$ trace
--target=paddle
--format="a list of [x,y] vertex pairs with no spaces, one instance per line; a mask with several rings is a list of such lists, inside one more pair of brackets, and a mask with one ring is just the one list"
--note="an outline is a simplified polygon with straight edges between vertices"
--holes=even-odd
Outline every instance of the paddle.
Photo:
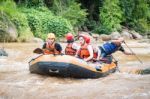
[[124,43],[132,53],[134,53],[134,55],[138,60],[142,65],[143,63],[135,53],[133,52],[131,48],[127,45],[125,41],[124,42]]
[[119,73],[120,71],[118,64],[118,60],[112,55],[111,55],[114,60],[116,65],[117,65],[117,69]]
[[[33,50],[33,53],[40,54],[44,54],[44,50],[40,48],[37,48]],[[53,54],[54,56],[59,55],[65,55],[62,53],[58,54]]]
[[41,48],[37,48],[33,50],[33,53],[39,54],[43,54],[44,52]]

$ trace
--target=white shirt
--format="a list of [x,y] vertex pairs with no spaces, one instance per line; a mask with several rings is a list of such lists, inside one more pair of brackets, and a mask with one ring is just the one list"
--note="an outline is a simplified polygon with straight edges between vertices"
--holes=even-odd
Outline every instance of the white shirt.
[[76,44],[78,43],[73,43],[72,46],[73,49],[78,50],[80,49],[80,45]]

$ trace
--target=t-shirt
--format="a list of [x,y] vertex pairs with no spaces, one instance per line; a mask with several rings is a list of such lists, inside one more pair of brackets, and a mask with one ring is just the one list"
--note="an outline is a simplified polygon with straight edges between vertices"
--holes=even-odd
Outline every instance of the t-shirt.
[[79,45],[75,43],[73,43],[72,46],[73,49],[78,50],[80,49],[80,45]]
[[[121,45],[120,46],[118,46],[118,51],[124,52],[125,51],[124,48]],[[114,44],[113,42],[109,42]],[[115,45],[117,45],[115,44]]]
[[[54,46],[57,51],[61,52],[62,50],[62,48],[60,44],[59,43],[55,43],[55,45]],[[46,44],[45,42],[42,48],[45,49],[46,48]]]

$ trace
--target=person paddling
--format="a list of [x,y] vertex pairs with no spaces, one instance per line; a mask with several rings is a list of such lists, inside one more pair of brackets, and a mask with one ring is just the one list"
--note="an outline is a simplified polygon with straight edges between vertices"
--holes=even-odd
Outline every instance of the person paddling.
[[78,50],[78,54],[79,58],[84,59],[84,61],[90,61],[93,57],[93,49],[91,45],[90,44],[90,37],[85,35],[79,35],[79,41],[81,45],[80,49]]
[[74,42],[74,37],[72,33],[68,33],[66,36],[67,42],[68,43],[65,49],[65,54],[68,55],[75,56],[77,54],[77,50],[81,49],[79,48],[81,47]]
[[110,54],[117,52],[115,51],[120,51],[124,53],[126,55],[134,55],[134,53],[127,52],[122,46],[121,44],[124,42],[124,38],[120,37],[119,38],[111,40],[111,41],[105,43],[101,46],[99,47],[101,51],[101,58],[104,58],[108,56],[108,55],[112,55]]
[[[111,41],[105,43],[101,46],[99,46],[100,52],[101,50],[100,60],[107,63],[111,63],[112,61],[112,54],[116,52],[116,51],[120,51],[124,53],[126,55],[134,55],[134,53],[127,52],[122,46],[123,41],[124,43],[124,38],[120,37],[119,38],[111,40]],[[96,69],[99,70],[101,69],[101,66],[96,66]]]
[[53,33],[49,33],[47,36],[46,42],[45,42],[43,46],[44,54],[61,54],[62,48],[60,44],[55,42],[56,40],[55,34]]

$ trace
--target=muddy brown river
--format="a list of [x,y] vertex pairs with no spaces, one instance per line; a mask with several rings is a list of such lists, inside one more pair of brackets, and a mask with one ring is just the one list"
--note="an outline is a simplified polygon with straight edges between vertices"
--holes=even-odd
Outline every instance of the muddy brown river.
[[[32,53],[33,49],[34,49],[43,45],[42,44],[32,43],[6,43],[5,46],[4,46],[9,55],[8,57],[0,57],[0,99],[113,99],[150,99],[150,74],[143,75],[139,74],[130,73],[129,71],[135,68],[150,68],[150,44],[146,43],[139,43],[136,41],[129,41],[128,44],[143,62],[143,64],[140,64],[138,60],[133,56],[128,56],[124,55],[120,52],[115,53],[114,56],[119,62],[119,67],[121,71],[122,72],[117,72],[102,78],[96,79],[81,79],[65,78],[61,78],[32,74],[29,71],[29,67],[28,62],[35,54]],[[125,49],[129,51],[125,45],[122,45],[126,48]],[[3,43],[0,43],[0,47],[2,47]],[[63,46],[66,44],[62,44]]]

